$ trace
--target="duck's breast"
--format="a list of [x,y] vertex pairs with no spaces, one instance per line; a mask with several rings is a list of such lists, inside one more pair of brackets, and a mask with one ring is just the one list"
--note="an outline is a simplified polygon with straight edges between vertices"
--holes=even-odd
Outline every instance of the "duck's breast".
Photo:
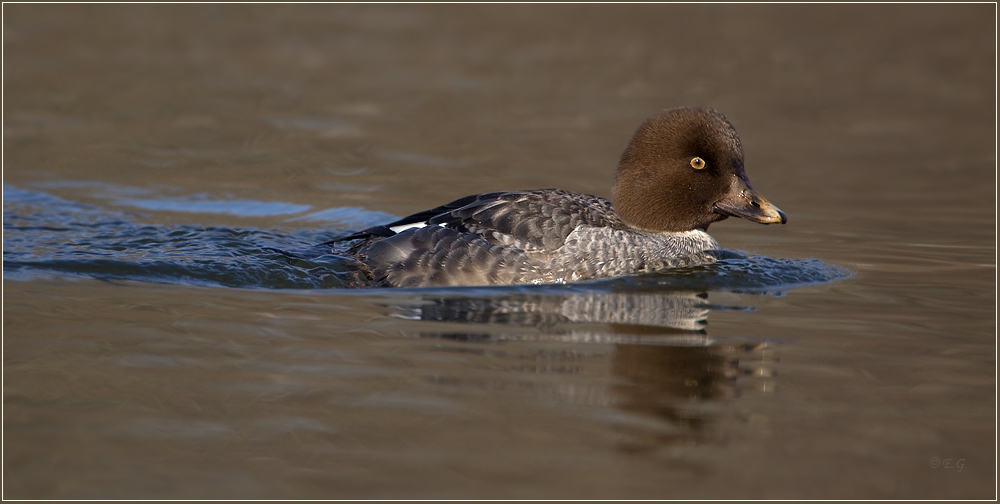
[[705,231],[695,230],[682,232],[654,233],[605,227],[584,226],[578,227],[568,235],[563,246],[550,258],[549,271],[560,271],[565,281],[573,281],[631,275],[659,271],[670,268],[710,263],[715,261],[715,256],[705,252],[720,249],[719,243]]

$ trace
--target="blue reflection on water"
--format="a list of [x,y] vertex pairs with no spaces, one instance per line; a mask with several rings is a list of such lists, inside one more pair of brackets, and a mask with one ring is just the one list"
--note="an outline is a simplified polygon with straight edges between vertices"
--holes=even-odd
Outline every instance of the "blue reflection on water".
[[176,199],[132,199],[120,200],[115,204],[141,208],[149,210],[200,213],[219,213],[250,217],[257,217],[301,213],[310,209],[310,205],[304,205],[279,202],[264,202],[249,200],[192,200],[180,198]]

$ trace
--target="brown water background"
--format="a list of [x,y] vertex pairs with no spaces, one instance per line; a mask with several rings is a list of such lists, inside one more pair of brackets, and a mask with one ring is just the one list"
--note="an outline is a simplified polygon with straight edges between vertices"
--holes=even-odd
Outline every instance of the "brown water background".
[[[52,5],[3,5],[3,87],[4,273],[3,296],[3,497],[24,498],[996,498],[996,5]],[[39,212],[73,221],[79,210],[109,212],[150,229],[258,229],[318,238],[375,223],[384,213],[401,216],[477,192],[553,187],[608,196],[616,159],[639,122],[663,107],[709,105],[725,113],[739,130],[754,187],[789,215],[788,225],[765,227],[732,218],[710,229],[725,248],[772,258],[810,258],[851,271],[848,279],[755,294],[744,290],[675,291],[478,289],[443,292],[328,289],[257,289],[154,282],[7,268],[15,253],[48,254],[40,233],[59,233],[58,226],[11,226]],[[641,318],[691,309],[708,314],[702,331]],[[638,319],[601,318],[596,307],[620,302]],[[155,240],[144,245],[161,254],[170,244]],[[37,195],[62,198],[56,210]]]

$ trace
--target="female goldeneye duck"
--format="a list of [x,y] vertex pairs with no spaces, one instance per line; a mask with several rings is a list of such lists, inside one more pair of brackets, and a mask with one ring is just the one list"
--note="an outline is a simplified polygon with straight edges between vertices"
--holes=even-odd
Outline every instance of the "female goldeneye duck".
[[721,247],[706,231],[711,223],[734,216],[765,224],[786,222],[786,216],[753,189],[745,173],[742,147],[733,125],[720,113],[710,108],[688,107],[665,110],[649,118],[637,130],[623,154],[617,168],[612,200],[554,189],[477,194],[380,226],[373,227],[329,243],[361,239],[349,249],[371,280],[381,285],[407,287],[475,285],[501,285],[568,282],[639,274],[674,267],[711,263],[717,256],[710,252]]

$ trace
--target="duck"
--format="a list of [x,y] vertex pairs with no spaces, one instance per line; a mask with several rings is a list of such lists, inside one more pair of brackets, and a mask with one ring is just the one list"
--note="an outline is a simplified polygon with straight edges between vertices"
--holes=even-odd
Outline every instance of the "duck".
[[640,124],[618,161],[611,199],[555,189],[492,192],[467,196],[383,225],[374,226],[323,244],[329,246],[354,241],[347,251],[372,284],[389,287],[439,287],[567,283],[651,273],[672,268],[701,265],[717,261],[722,247],[707,231],[709,225],[733,216],[762,224],[787,223],[786,215],[754,190],[744,170],[744,152],[735,128],[723,114],[709,107],[677,107],[658,112]]

